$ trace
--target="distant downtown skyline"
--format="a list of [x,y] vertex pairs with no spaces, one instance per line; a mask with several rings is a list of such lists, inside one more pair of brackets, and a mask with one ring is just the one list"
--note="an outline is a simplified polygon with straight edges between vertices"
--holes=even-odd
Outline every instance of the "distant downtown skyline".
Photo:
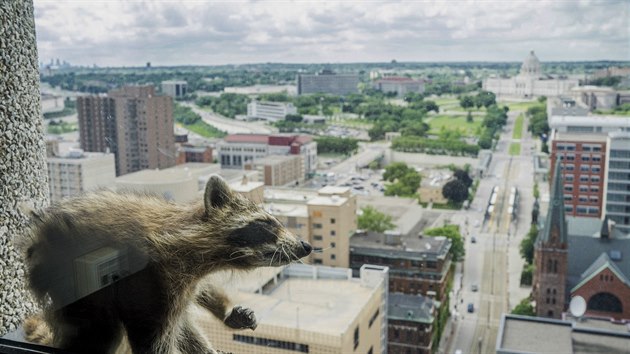
[[322,1],[318,2],[296,1],[132,1],[75,1],[69,2],[34,0],[39,57],[45,64],[54,58],[61,58],[78,65],[121,66],[140,66],[150,61],[153,65],[216,65],[272,62],[293,63],[343,62],[434,61],[522,61],[532,48],[542,61],[630,60],[630,1],[617,0],[585,1],[572,0],[524,1]]

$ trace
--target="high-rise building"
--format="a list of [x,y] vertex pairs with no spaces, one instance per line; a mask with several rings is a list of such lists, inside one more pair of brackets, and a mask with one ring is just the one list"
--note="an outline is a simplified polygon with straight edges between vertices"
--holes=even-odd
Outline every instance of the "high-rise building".
[[60,157],[49,157],[47,160],[48,171],[49,191],[50,201],[55,202],[60,201],[62,198],[76,195],[88,191],[103,187],[113,187],[115,182],[115,163],[113,154],[99,153],[86,153],[81,150],[71,150],[66,156]]
[[215,348],[225,352],[270,354],[281,353],[338,354],[358,353],[381,354],[387,351],[387,268],[367,265],[362,268],[359,277],[353,277],[350,269],[294,264],[285,268],[270,268],[253,271],[251,276],[240,283],[234,285],[237,289],[232,296],[233,301],[254,311],[257,317],[258,325],[255,331],[235,331],[227,328],[223,323],[207,313],[195,312],[198,328],[208,336]]
[[355,74],[336,74],[329,70],[324,70],[316,75],[308,74],[299,74],[297,78],[298,95],[318,93],[323,93],[337,95],[346,95],[354,93],[358,93],[359,76]]
[[144,169],[166,168],[175,165],[175,155],[173,126],[173,102],[171,97],[165,96],[156,96],[153,86],[128,86],[120,89],[110,91],[107,97],[101,96],[80,97],[77,99],[81,146],[85,151],[94,152],[113,152],[116,157],[116,172],[118,176]]
[[389,93],[391,92],[396,93],[397,96],[401,97],[408,93],[423,93],[425,89],[424,82],[423,80],[416,80],[406,77],[402,77],[388,76],[390,77],[385,77],[378,80],[374,83],[374,88],[384,93]]
[[605,201],[606,215],[615,223],[615,227],[627,233],[630,233],[630,132],[610,132],[608,136],[606,153],[608,158],[604,197]]

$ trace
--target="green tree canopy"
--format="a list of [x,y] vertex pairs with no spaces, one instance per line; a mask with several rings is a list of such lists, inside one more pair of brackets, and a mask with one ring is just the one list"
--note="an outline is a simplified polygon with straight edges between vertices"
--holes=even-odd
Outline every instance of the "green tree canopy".
[[538,228],[534,223],[530,228],[529,232],[527,234],[522,240],[520,244],[519,249],[521,256],[523,257],[527,264],[532,264],[534,255],[534,247],[536,239],[538,234]]
[[427,236],[444,236],[451,240],[452,243],[450,251],[452,255],[454,261],[459,261],[463,260],[465,253],[464,243],[458,225],[449,224],[442,227],[427,229],[423,230],[423,234]]
[[525,298],[512,310],[511,314],[521,315],[528,316],[536,316],[533,305],[532,306],[531,301],[529,298]]
[[442,189],[442,193],[444,197],[448,199],[452,203],[457,204],[461,203],[468,198],[468,187],[461,181],[457,179],[453,179],[445,184]]
[[461,108],[467,109],[471,108],[475,106],[475,101],[473,97],[468,95],[464,95],[459,98]]
[[384,194],[387,196],[393,196],[414,197],[419,187],[421,181],[421,177],[417,171],[404,163],[396,162],[387,166],[383,175],[383,179],[392,183],[386,185]]
[[392,220],[392,216],[383,213],[377,210],[373,206],[368,206],[361,209],[362,213],[358,218],[358,228],[371,231],[378,232],[382,232],[393,229],[395,226]]
[[458,180],[464,183],[464,185],[468,188],[472,186],[473,180],[465,170],[457,168],[454,172],[454,177]]

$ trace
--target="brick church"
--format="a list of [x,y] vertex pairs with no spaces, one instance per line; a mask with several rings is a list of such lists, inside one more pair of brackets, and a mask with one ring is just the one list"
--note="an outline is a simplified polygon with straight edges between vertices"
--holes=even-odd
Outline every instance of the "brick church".
[[561,164],[557,162],[551,189],[551,198],[546,219],[535,243],[534,260],[535,268],[533,288],[533,295],[536,305],[536,314],[540,317],[561,318],[563,313],[567,311],[570,300],[575,296],[582,296],[587,304],[586,316],[608,318],[616,320],[630,319],[630,234],[625,234],[614,227],[614,223],[606,217],[602,219],[565,216],[563,187],[562,183]]

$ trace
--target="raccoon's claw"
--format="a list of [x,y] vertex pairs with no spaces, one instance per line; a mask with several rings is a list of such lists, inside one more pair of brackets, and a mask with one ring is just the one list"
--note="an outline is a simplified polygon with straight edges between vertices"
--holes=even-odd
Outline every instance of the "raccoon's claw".
[[227,317],[224,321],[224,324],[231,328],[236,329],[242,329],[249,328],[253,330],[257,327],[257,321],[253,310],[239,306],[235,306]]

